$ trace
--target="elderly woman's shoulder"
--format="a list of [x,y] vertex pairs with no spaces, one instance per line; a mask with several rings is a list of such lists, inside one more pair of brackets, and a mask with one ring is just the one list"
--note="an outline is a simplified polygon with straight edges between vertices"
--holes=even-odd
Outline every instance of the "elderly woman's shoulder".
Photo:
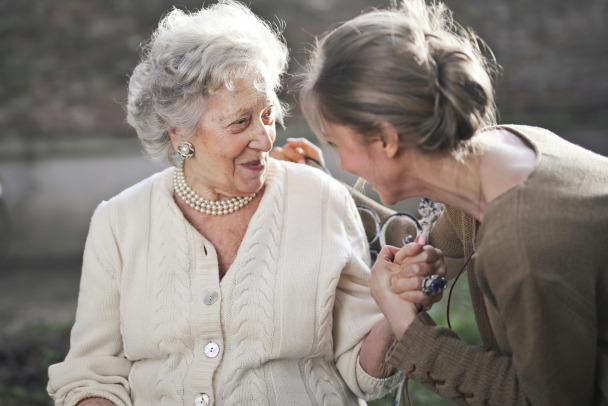
[[304,184],[317,185],[320,187],[327,185],[334,189],[342,191],[347,191],[346,187],[340,182],[327,173],[320,169],[307,165],[280,160],[272,160],[285,171],[287,177],[292,181]]
[[128,205],[139,206],[143,205],[151,200],[152,194],[157,192],[166,190],[169,193],[163,193],[170,197],[170,190],[172,186],[172,178],[173,168],[171,167],[155,173],[133,185],[128,187],[106,201],[104,203],[106,205],[119,207]]

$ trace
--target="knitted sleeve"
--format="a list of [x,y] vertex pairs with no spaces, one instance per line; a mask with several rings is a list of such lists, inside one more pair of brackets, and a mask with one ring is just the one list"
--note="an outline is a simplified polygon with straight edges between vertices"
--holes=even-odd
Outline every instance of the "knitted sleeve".
[[365,400],[379,398],[398,385],[402,378],[401,373],[385,379],[377,379],[367,374],[361,367],[359,363],[359,353],[364,340],[374,325],[380,321],[383,316],[372,298],[367,282],[370,276],[369,266],[370,262],[369,251],[361,221],[353,201],[349,198],[344,217],[345,241],[350,257],[341,273],[335,295],[334,314],[334,326],[333,331],[336,365],[346,383],[354,394]]
[[127,378],[131,367],[131,362],[124,357],[121,337],[119,307],[120,298],[116,273],[121,262],[110,222],[108,204],[104,202],[98,207],[93,216],[85,247],[76,318],[71,334],[71,348],[65,360],[49,367],[49,380],[47,388],[56,405],[73,406],[83,399],[90,397],[102,397],[110,400],[119,406],[131,405]]
[[481,347],[470,345],[463,341],[450,329],[436,326],[426,312],[419,315],[389,352],[388,361],[406,373],[409,377],[445,397],[473,405],[556,405],[592,404],[598,347],[597,328],[597,311],[593,295],[595,279],[590,271],[594,266],[584,263],[590,259],[570,248],[578,235],[583,240],[587,229],[569,238],[550,239],[543,234],[548,229],[530,221],[517,222],[517,205],[508,200],[498,211],[501,217],[488,224],[479,237],[484,243],[479,247],[476,266],[488,313],[492,316],[494,334],[491,349],[487,351]]

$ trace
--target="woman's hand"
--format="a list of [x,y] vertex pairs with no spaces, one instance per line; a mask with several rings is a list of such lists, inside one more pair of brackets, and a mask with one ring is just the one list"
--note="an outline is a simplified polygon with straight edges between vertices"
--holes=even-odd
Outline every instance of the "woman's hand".
[[429,310],[433,304],[441,300],[442,292],[429,297],[421,290],[424,277],[435,274],[444,277],[447,271],[444,261],[443,253],[439,250],[427,244],[427,234],[422,234],[416,238],[414,243],[408,244],[395,253],[392,262],[400,266],[399,270],[394,273],[391,278],[391,288],[392,292],[398,294],[404,299],[413,303],[419,303],[423,310]]
[[99,397],[95,397],[91,398],[88,398],[84,399],[79,402],[78,402],[76,406],[116,406],[113,402],[107,399]]
[[414,303],[405,300],[391,290],[391,277],[401,269],[400,265],[393,262],[395,255],[400,249],[390,246],[385,246],[380,252],[376,261],[371,270],[371,276],[368,281],[371,291],[371,295],[382,311],[392,331],[396,338],[400,338],[408,327],[412,323],[418,312]]
[[306,163],[305,157],[309,157],[314,159],[324,165],[322,150],[311,142],[304,138],[288,138],[287,143],[282,147],[276,147],[271,151],[271,156],[276,159],[300,163]]
[[436,302],[441,299],[442,293],[428,297],[421,290],[424,276],[435,274],[442,276],[446,274],[446,269],[441,251],[426,244],[428,238],[424,234],[417,238],[415,242],[406,245],[401,248],[387,246],[382,249],[371,271],[372,275],[369,281],[372,296],[383,312],[396,337],[400,337],[415,318],[419,308],[428,309]]

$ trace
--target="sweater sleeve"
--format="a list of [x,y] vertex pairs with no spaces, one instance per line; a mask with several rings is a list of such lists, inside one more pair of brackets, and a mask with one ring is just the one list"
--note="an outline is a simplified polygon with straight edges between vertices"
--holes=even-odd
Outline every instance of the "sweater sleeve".
[[365,400],[375,399],[383,396],[399,384],[403,377],[399,372],[385,379],[378,379],[371,376],[364,371],[359,362],[359,353],[364,340],[370,331],[383,317],[379,309],[373,300],[367,282],[370,276],[369,265],[369,250],[361,223],[354,203],[349,198],[344,219],[344,223],[346,234],[345,239],[350,250],[350,258],[341,274],[336,291],[333,315],[334,321],[333,331],[336,365],[346,383],[354,394]]
[[[498,239],[493,228],[491,236],[503,242],[494,244],[479,255],[476,266],[488,271],[481,273],[480,282],[486,294],[487,307],[496,313],[494,322],[505,326],[505,336],[488,351],[465,343],[451,330],[436,326],[428,315],[421,313],[391,350],[388,357],[389,362],[423,385],[445,397],[462,400],[474,405],[556,405],[592,404],[597,348],[597,314],[592,293],[594,280],[588,277],[582,261],[572,261],[573,254],[566,249],[556,250],[553,246],[541,248],[550,243],[539,239],[537,243],[530,240],[523,242],[521,238]],[[571,272],[578,264],[577,277],[573,279]],[[531,250],[535,253],[532,261],[526,253]]]
[[455,332],[447,328],[436,326],[431,317],[425,312],[421,312],[399,340],[393,346],[387,356],[388,362],[402,371],[410,378],[442,396],[465,404],[478,405],[525,405],[513,373],[511,358],[494,352],[486,352],[482,347],[470,345],[460,339]]
[[128,381],[131,364],[124,356],[120,328],[119,302],[120,298],[116,274],[121,260],[110,223],[107,203],[102,203],[94,213],[85,247],[76,318],[71,334],[71,347],[64,361],[49,367],[49,380],[47,388],[56,405],[75,406],[80,400],[90,397],[102,397],[110,400],[119,406],[131,404]]

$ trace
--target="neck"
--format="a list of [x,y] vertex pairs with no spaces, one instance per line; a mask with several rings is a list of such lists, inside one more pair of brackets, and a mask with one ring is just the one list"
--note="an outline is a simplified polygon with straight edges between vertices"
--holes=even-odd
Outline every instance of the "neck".
[[507,191],[521,183],[533,170],[536,163],[536,155],[534,149],[516,135],[504,130],[496,130],[482,133],[476,136],[475,152],[469,153],[460,160],[449,154],[417,154],[418,158],[415,163],[415,177],[416,187],[410,189],[410,195],[427,197],[435,201],[446,204],[468,213],[481,222],[488,203]]
[[468,213],[481,222],[487,203],[479,170],[481,157],[476,155],[467,156],[461,161],[457,160],[450,155],[441,155],[422,160],[418,167],[419,187],[416,195],[430,198],[435,201],[443,203]]

